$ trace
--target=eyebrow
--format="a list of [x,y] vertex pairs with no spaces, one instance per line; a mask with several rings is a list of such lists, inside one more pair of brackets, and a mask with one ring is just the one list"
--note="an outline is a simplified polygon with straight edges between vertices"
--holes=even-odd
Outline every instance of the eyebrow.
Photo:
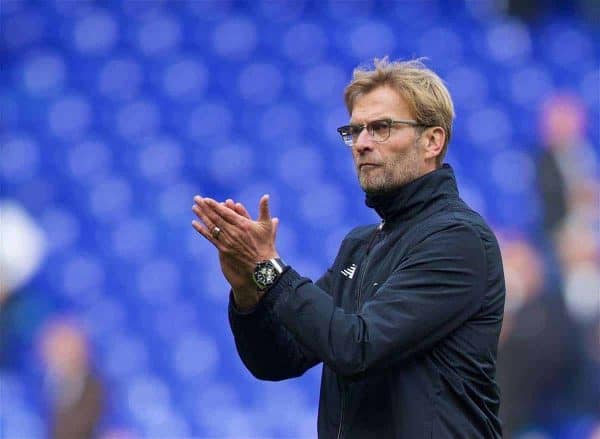
[[371,119],[366,122],[362,122],[360,123],[351,119],[349,122],[349,125],[360,125],[364,123],[368,123],[381,120],[393,120],[394,118],[390,116],[384,115],[382,115]]

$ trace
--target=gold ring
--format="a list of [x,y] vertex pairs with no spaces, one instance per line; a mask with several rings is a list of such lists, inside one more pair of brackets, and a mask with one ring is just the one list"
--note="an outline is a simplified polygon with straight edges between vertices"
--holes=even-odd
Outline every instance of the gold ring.
[[213,238],[217,240],[219,239],[219,235],[220,235],[222,230],[217,226],[213,227],[213,228],[211,233]]

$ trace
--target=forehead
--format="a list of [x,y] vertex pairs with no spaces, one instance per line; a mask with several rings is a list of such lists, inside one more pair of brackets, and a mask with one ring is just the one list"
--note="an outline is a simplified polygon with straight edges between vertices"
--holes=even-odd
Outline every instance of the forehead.
[[388,86],[381,86],[356,98],[354,104],[351,116],[352,123],[362,123],[374,120],[380,118],[411,118],[411,113],[408,105],[403,97],[396,91]]

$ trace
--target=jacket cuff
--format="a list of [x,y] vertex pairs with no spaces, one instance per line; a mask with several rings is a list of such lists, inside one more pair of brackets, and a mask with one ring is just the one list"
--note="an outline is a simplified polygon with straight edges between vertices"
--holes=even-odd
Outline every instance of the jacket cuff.
[[262,300],[253,308],[251,310],[243,311],[239,310],[236,308],[232,290],[230,290],[228,311],[229,323],[235,335],[235,338],[246,338],[260,327],[265,324],[267,314],[269,314]]
[[236,307],[232,289],[230,290],[229,297],[229,314],[237,320],[254,320],[268,310],[273,310],[277,306],[286,302],[292,293],[300,286],[310,280],[302,277],[289,266],[277,281],[265,294],[255,307],[248,310],[240,310]]
[[254,314],[259,313],[261,307],[262,299],[252,308],[247,310],[241,310],[236,307],[235,301],[232,288],[229,293],[229,304],[228,306],[230,314],[237,317],[250,316]]
[[310,281],[309,279],[301,277],[291,266],[282,275],[274,285],[261,300],[269,309],[273,309],[277,314],[277,308],[284,304],[296,290],[300,286]]

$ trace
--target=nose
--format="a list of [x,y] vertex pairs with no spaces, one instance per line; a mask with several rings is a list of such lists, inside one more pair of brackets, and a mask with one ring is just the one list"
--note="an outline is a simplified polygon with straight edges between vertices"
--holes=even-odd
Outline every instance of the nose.
[[359,133],[358,137],[354,143],[353,147],[358,154],[362,154],[367,151],[373,149],[374,143],[372,138],[368,133],[367,129],[364,129]]

